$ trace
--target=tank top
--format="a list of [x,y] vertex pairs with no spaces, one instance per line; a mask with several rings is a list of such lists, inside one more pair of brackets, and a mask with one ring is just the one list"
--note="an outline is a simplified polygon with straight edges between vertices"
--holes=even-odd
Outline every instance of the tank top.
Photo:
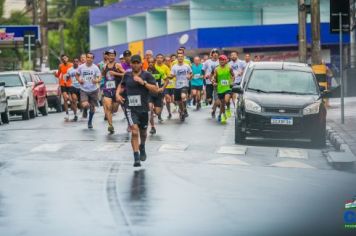
[[231,79],[230,68],[227,64],[223,67],[220,66],[220,65],[216,68],[217,76],[217,90],[218,94],[221,94],[231,90],[230,83],[231,85]]
[[116,90],[117,86],[120,84],[122,77],[120,76],[114,76],[110,75],[110,71],[119,72],[120,72],[116,67],[117,63],[115,62],[113,66],[110,68],[109,69],[109,64],[107,64],[103,71],[103,73],[105,76],[104,82],[104,86],[103,89],[107,91],[108,90]]

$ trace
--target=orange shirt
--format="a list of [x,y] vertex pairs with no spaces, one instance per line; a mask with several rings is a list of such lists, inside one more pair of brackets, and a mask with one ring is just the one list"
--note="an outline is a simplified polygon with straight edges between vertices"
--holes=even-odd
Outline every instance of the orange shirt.
[[62,62],[62,64],[60,64],[57,72],[56,75],[59,79],[60,86],[66,87],[70,87],[72,86],[72,82],[71,78],[67,79],[65,77],[67,73],[68,69],[69,69],[74,65],[71,63],[67,63],[65,66]]
[[145,71],[147,71],[148,67],[148,60],[146,59],[143,60],[142,69]]

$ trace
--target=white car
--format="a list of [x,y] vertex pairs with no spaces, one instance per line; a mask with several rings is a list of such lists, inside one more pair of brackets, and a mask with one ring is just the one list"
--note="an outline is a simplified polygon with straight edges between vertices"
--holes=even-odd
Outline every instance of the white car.
[[37,110],[32,90],[32,84],[26,84],[22,72],[15,71],[13,72],[0,72],[0,82],[5,82],[5,89],[6,95],[8,99],[8,106],[10,115],[21,115],[23,120],[27,120],[31,118],[35,118],[36,114],[37,114]]

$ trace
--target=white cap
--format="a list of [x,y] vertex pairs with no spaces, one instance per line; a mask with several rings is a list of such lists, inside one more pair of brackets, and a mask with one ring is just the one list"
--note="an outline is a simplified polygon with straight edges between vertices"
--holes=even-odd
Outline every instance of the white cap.
[[124,57],[123,54],[120,54],[119,59],[122,59]]

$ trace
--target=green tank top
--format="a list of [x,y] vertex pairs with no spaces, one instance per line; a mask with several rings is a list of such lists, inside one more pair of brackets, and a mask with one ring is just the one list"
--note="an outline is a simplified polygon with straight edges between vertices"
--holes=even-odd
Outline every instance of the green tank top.
[[232,89],[231,88],[230,86],[231,80],[230,67],[227,65],[225,65],[223,69],[220,65],[216,68],[217,74],[217,90],[218,94],[222,94]]

